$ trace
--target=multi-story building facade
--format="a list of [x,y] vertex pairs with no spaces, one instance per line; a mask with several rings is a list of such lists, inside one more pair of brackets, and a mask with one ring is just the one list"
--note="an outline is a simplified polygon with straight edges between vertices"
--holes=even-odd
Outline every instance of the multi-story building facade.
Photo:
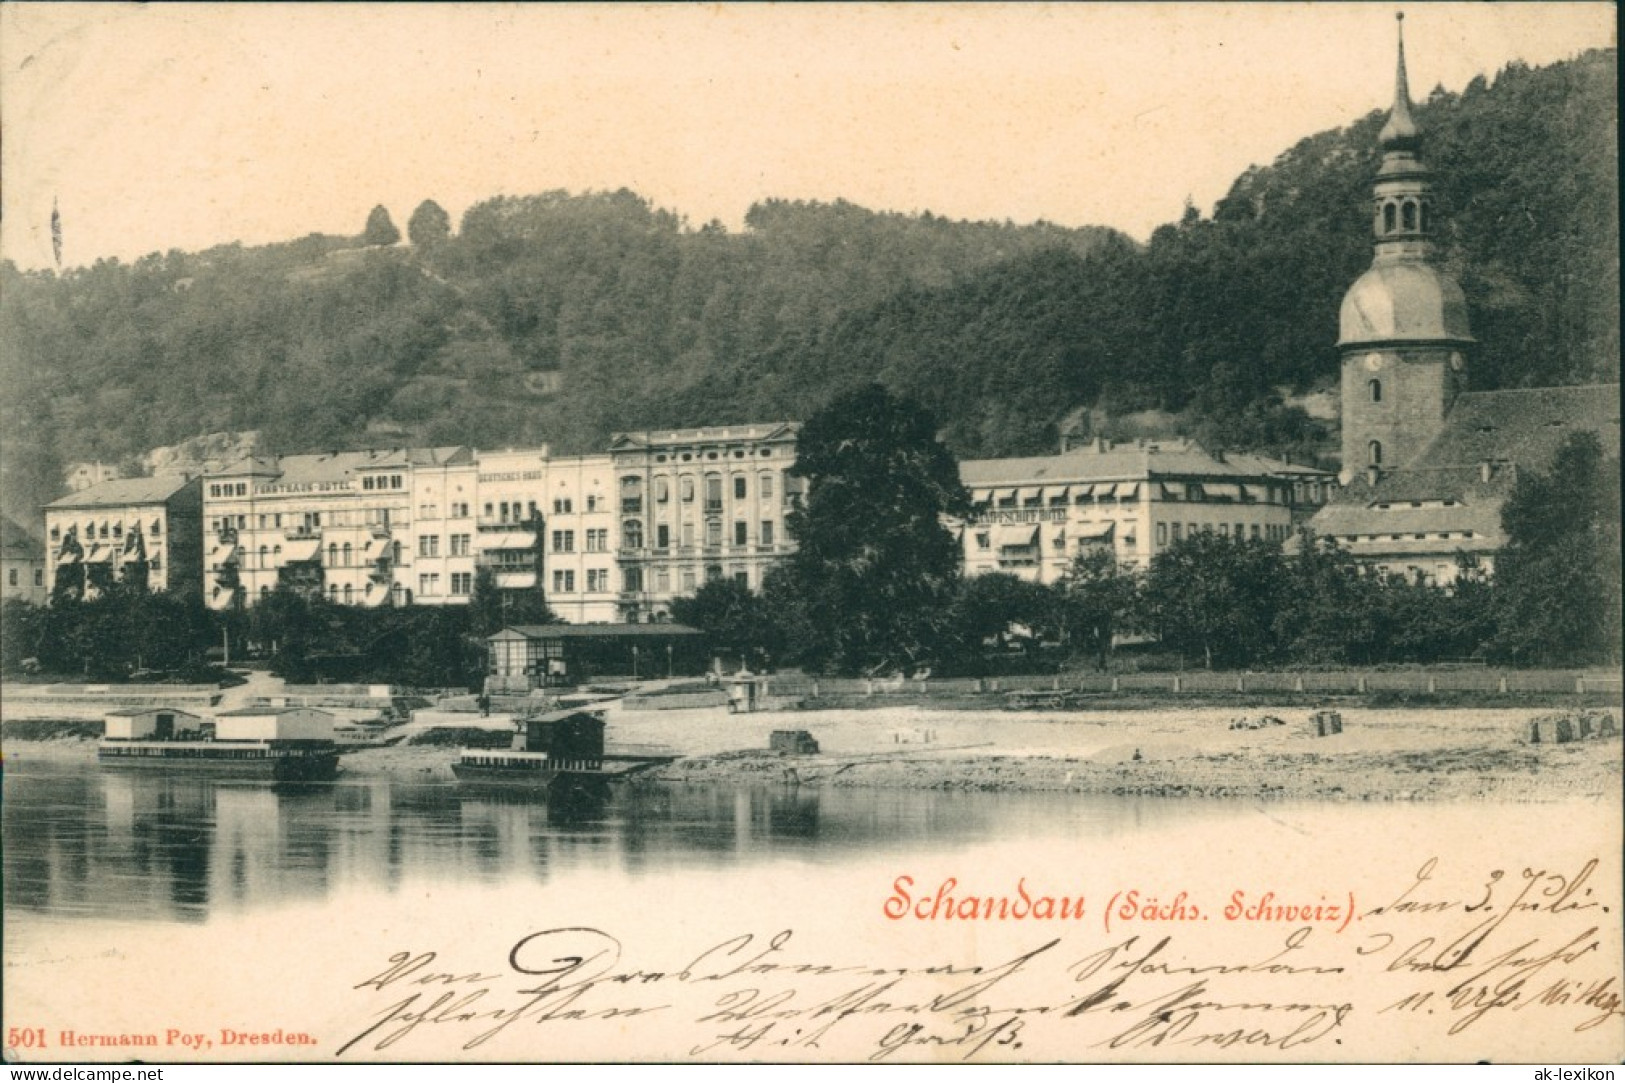
[[24,601],[42,605],[48,598],[45,547],[39,538],[8,517],[0,516],[0,599]]
[[48,590],[62,590],[88,599],[115,582],[142,576],[151,591],[192,592],[201,588],[201,483],[176,476],[106,480],[52,502],[45,509],[47,567],[45,581]]
[[573,623],[607,623],[617,620],[617,599],[613,582],[616,519],[612,505],[613,479],[608,455],[550,458],[546,447],[478,453],[479,516],[476,546],[479,567],[492,570],[497,588],[504,591],[534,590],[540,573],[542,591],[556,616]]
[[414,604],[425,605],[465,605],[472,596],[476,571],[479,512],[479,466],[473,454],[456,454],[431,461],[421,458],[413,463],[408,477],[412,499],[411,577]]
[[[1305,484],[1305,469],[1251,455],[1236,464],[1187,440],[1147,441],[1118,445],[1102,440],[1054,456],[966,461],[960,464],[961,478],[971,495],[976,511],[961,531],[966,575],[1004,571],[1035,582],[1059,581],[1076,556],[1096,548],[1111,551],[1123,569],[1147,568],[1155,555],[1180,539],[1200,532],[1281,542],[1290,535],[1295,487]],[[1330,472],[1310,471],[1329,485]]]
[[259,601],[281,585],[340,604],[371,606],[412,603],[415,536],[413,528],[414,469],[441,469],[472,461],[472,451],[458,447],[250,457],[203,479],[205,602],[216,610]]
[[693,594],[703,583],[726,578],[759,590],[769,569],[793,549],[784,522],[801,491],[799,479],[789,478],[799,426],[790,422],[693,429],[618,433],[612,439],[610,455],[614,478],[615,524],[611,531],[617,548],[619,619],[627,623],[666,618],[673,599]]

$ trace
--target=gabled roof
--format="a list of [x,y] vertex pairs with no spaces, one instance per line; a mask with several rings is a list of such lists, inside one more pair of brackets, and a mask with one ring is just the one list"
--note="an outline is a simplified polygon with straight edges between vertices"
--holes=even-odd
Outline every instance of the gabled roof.
[[58,499],[47,505],[48,509],[128,506],[163,503],[192,483],[188,478],[173,476],[158,476],[146,478],[115,479],[102,482]]

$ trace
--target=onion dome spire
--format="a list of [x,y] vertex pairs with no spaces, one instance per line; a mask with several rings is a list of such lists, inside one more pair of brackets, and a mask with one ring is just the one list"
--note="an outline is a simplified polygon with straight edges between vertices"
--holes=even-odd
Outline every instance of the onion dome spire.
[[1395,14],[1398,25],[1398,54],[1394,103],[1388,119],[1379,136],[1380,144],[1385,151],[1396,150],[1417,151],[1420,143],[1420,131],[1411,112],[1411,104],[1405,60],[1403,36],[1403,11]]

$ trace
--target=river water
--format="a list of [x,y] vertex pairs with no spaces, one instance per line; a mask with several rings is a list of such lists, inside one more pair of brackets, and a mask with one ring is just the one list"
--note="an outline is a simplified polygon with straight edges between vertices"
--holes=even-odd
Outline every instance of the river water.
[[[356,777],[308,787],[104,771],[91,762],[8,761],[4,774],[5,1027],[41,1044],[10,1052],[45,1060],[129,1059],[129,1049],[71,1046],[73,1035],[147,1035],[143,1059],[872,1060],[900,1033],[920,1038],[896,1059],[1616,1060],[1625,1050],[1622,978],[1620,803],[1275,802],[918,790],[660,785],[614,789],[604,800],[570,808],[404,777]],[[432,991],[384,978],[399,959],[434,958],[484,1010],[517,1011],[540,980],[577,954],[617,973],[659,975],[557,994],[558,1017],[536,1014],[484,1044],[481,1024],[445,1011],[396,1040],[373,1028]],[[957,1045],[983,1021],[938,1009],[973,966],[996,967],[1028,954],[1018,976],[975,1002],[1012,1018],[1009,1047]],[[1076,1024],[1059,1010],[1129,972],[1093,970],[1088,960],[1160,951],[1158,966],[1132,973],[1134,994]],[[1457,971],[1420,968],[1422,955],[1473,943],[1484,966],[1496,1015],[1477,1023]],[[963,918],[965,901],[1023,898],[1073,901],[1075,917]],[[1189,1002],[1205,1003],[1175,1044],[1161,1015],[1134,1022],[1144,1004]],[[1295,1045],[1301,1005],[1339,1005],[1336,1024],[1313,1024],[1317,1045]],[[881,984],[895,1002],[878,1015],[820,1016],[815,1005],[867,1003]],[[767,950],[798,966],[757,973],[735,963]],[[761,1000],[777,1014],[736,1017],[718,1009]],[[1273,1035],[1273,1045],[1213,1045],[1228,1034]],[[228,1034],[272,1034],[267,1046],[232,1044]]]
[[560,809],[527,795],[375,777],[301,786],[99,770],[95,764],[8,764],[4,781],[4,903],[10,920],[58,922],[100,918],[186,924],[303,899],[315,901],[369,888],[389,891],[404,882],[541,883],[582,870],[634,880],[651,871],[705,870],[726,875],[787,858],[835,867],[857,855],[886,850],[913,854],[948,853],[997,840],[1008,845],[1055,834],[1104,842],[1184,819],[1241,816],[1244,804],[1074,795],[695,785],[617,787],[602,801]]

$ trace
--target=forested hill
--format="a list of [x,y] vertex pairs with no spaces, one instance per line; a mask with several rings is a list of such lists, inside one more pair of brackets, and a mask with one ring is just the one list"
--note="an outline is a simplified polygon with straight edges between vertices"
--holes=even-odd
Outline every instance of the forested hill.
[[[1058,423],[1078,408],[1187,410],[1186,423],[1219,444],[1305,448],[1318,436],[1300,412],[1281,406],[1276,389],[1324,387],[1334,379],[1337,304],[1371,257],[1366,212],[1382,116],[1374,113],[1348,128],[1309,137],[1268,167],[1248,171],[1208,218],[1192,209],[1140,246],[1109,230],[958,222],[833,205],[771,201],[751,208],[743,232],[692,226],[630,193],[501,197],[470,208],[455,231],[432,204],[411,214],[411,243],[388,244],[393,225],[374,221],[361,237],[313,236],[286,244],[150,256],[130,265],[109,261],[56,276],[0,267],[0,456],[6,505],[22,514],[55,495],[63,461],[116,460],[206,431],[256,429],[279,451],[423,442],[497,446],[546,441],[562,452],[601,449],[610,430],[804,417],[842,386],[877,378],[926,402],[961,456],[1031,452],[1052,446]],[[1544,69],[1510,68],[1455,95],[1438,93],[1418,108],[1447,223],[1442,245],[1467,290],[1477,339],[1474,385],[1490,387],[1618,379],[1616,55],[1610,50]]]

